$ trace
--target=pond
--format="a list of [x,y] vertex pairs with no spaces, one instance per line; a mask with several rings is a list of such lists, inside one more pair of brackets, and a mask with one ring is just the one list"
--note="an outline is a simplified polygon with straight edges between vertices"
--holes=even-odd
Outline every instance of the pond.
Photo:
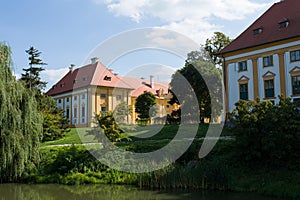
[[3,200],[69,200],[82,200],[80,199],[89,200],[140,200],[138,199],[147,200],[211,200],[220,200],[218,199],[227,200],[270,200],[275,198],[265,197],[257,194],[249,193],[235,193],[211,191],[169,191],[147,190],[141,189],[131,186],[105,185],[88,185],[70,186],[49,184],[37,185],[15,184],[0,184],[0,199]]

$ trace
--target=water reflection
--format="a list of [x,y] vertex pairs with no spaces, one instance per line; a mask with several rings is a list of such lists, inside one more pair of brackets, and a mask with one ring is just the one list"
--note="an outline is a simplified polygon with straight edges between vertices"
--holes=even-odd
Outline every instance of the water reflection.
[[47,185],[36,185],[14,184],[4,184],[0,186],[0,200],[70,200],[68,199],[77,200],[130,200],[169,200],[218,200],[220,199],[225,200],[269,200],[273,199],[250,193],[235,193],[204,191],[195,191],[191,192],[185,191],[159,191],[141,190],[135,187],[126,186],[108,185],[85,185],[75,186],[55,185],[51,184]]

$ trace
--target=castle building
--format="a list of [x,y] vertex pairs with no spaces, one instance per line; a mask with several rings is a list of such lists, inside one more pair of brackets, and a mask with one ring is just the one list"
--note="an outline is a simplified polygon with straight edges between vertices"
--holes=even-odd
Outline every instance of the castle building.
[[219,56],[223,58],[223,72],[225,88],[225,98],[226,112],[231,112],[235,107],[235,103],[239,100],[253,100],[258,97],[264,100],[269,100],[274,103],[279,103],[278,95],[282,94],[285,97],[290,97],[295,101],[300,101],[300,11],[299,13],[300,4],[300,0],[283,0],[272,5],[268,10],[226,47],[219,52]]
[[65,115],[69,120],[70,126],[83,127],[89,127],[93,126],[93,119],[95,114],[104,113],[108,111],[114,111],[117,105],[124,102],[132,108],[131,114],[126,117],[126,123],[136,123],[137,115],[134,108],[135,102],[137,97],[145,92],[152,92],[156,97],[156,101],[158,108],[158,117],[163,117],[172,112],[172,108],[168,103],[169,99],[168,90],[168,83],[154,81],[154,77],[152,75],[149,81],[144,79],[119,76],[103,65],[97,58],[93,58],[89,64],[76,69],[74,65],[71,64],[70,71],[51,88],[45,94],[51,96],[57,101],[57,106],[65,111]]

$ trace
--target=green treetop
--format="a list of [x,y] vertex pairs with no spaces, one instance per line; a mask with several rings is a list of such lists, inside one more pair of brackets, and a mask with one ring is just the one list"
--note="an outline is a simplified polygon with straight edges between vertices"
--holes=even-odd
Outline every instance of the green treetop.
[[47,64],[42,61],[39,57],[40,57],[41,52],[33,47],[30,47],[29,49],[25,51],[28,55],[29,63],[29,68],[24,69],[22,70],[26,73],[22,74],[21,80],[23,80],[27,88],[34,88],[39,92],[37,93],[41,93],[42,90],[45,89],[47,83],[42,81],[40,77],[40,72],[45,70],[42,66]]
[[5,182],[14,182],[19,181],[26,171],[31,169],[37,165],[39,161],[39,145],[42,135],[42,118],[37,109],[37,105],[35,95],[32,91],[25,88],[21,82],[18,82],[12,74],[10,67],[11,67],[10,48],[6,45],[0,42],[0,128],[0,183]]

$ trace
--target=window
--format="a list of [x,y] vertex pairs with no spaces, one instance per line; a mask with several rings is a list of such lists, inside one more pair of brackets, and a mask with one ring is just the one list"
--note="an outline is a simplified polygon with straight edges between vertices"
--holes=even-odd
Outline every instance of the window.
[[122,99],[122,95],[116,95],[116,99],[119,100],[121,100]]
[[104,116],[106,113],[106,107],[101,107],[101,111]]
[[105,75],[104,80],[109,81],[111,81],[111,77],[107,76],[106,77]]
[[106,99],[106,93],[105,95],[104,93],[100,95],[101,100],[102,99]]
[[74,118],[77,118],[77,111],[78,113],[76,106],[74,109]]
[[254,29],[253,32],[254,35],[257,35],[263,32],[263,28],[257,28],[259,29]]
[[239,86],[240,92],[239,90],[240,94],[240,99],[243,100],[248,100],[248,84],[247,83],[245,84],[240,84]]
[[296,76],[292,76],[292,89],[293,95],[299,95],[300,93],[300,75]]
[[85,117],[85,106],[82,106],[81,111],[81,116],[84,117]]
[[293,99],[293,102],[297,108],[300,108],[300,98],[297,98]]
[[82,80],[85,81],[88,79],[85,77],[83,77]]
[[74,101],[77,101],[77,96],[74,96]]
[[83,122],[81,123],[85,123],[85,119],[83,117],[81,121]]
[[68,97],[66,101],[69,102],[69,98]]
[[263,57],[263,67],[266,67],[273,66],[273,56],[271,55],[269,56]]
[[60,99],[59,98],[58,103],[61,103],[63,101]]
[[282,29],[288,27],[289,23],[289,20],[287,19],[283,21],[278,23],[280,29]]
[[265,80],[264,83],[265,94],[265,98],[271,98],[275,97],[274,90],[274,79],[268,79],[270,80]]
[[238,67],[239,71],[247,71],[247,61],[243,61],[238,63]]
[[300,50],[295,50],[297,51],[291,51],[290,54],[290,61],[292,62],[299,61],[300,59]]
[[85,99],[85,94],[83,94],[82,97],[82,99]]
[[70,109],[68,107],[66,110],[66,118],[69,119],[70,117]]

